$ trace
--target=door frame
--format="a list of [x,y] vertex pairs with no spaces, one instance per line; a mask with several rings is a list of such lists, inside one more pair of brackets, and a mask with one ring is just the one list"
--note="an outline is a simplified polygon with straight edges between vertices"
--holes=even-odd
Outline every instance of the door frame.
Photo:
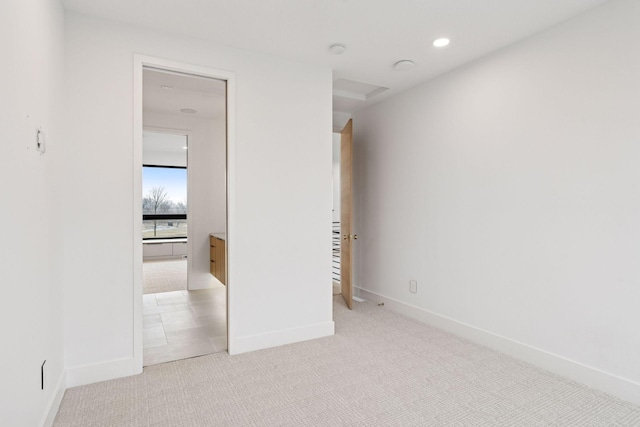
[[235,232],[237,219],[236,206],[236,74],[232,72],[195,65],[146,55],[133,54],[133,160],[132,164],[133,182],[133,223],[132,238],[133,260],[133,287],[132,291],[133,317],[133,371],[140,374],[143,369],[143,306],[142,297],[143,293],[142,260],[142,206],[140,202],[142,198],[142,145],[143,123],[143,68],[150,68],[196,76],[213,78],[226,81],[226,185],[227,207],[226,236],[227,284],[226,288],[227,298],[227,350],[231,355],[235,346],[235,294],[233,285],[234,265],[229,260],[235,259]]

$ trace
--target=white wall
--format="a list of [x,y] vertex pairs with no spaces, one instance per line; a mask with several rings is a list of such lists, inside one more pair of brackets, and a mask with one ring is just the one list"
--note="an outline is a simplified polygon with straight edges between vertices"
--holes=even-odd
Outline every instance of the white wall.
[[333,119],[333,131],[337,133],[341,132],[348,122],[348,120],[352,118],[352,115],[349,113],[334,111],[332,115]]
[[[66,355],[69,383],[74,384],[136,372],[133,359],[133,250],[132,246],[133,210],[132,142],[133,54],[139,53],[237,73],[236,119],[235,210],[236,235],[228,238],[236,257],[229,260],[229,292],[234,294],[235,306],[230,309],[232,332],[229,338],[239,352],[333,333],[330,280],[330,242],[327,237],[331,219],[331,70],[263,55],[221,47],[199,40],[158,33],[67,13],[66,18],[66,107],[68,124],[67,157],[64,180],[65,236],[64,256],[66,293],[65,312]],[[97,232],[102,245],[86,249]]]
[[[170,133],[165,129],[157,131],[143,131],[143,142],[142,161],[143,165],[155,165],[168,166],[187,167],[187,151],[181,148],[188,145],[188,138],[185,130],[184,134]],[[180,144],[179,152],[174,148]],[[169,146],[165,145],[167,141],[171,141]]]
[[[0,354],[0,421],[2,425],[31,427],[50,423],[49,409],[54,416],[61,395],[56,392],[64,389],[63,363],[62,288],[60,280],[59,237],[58,227],[60,219],[51,203],[56,201],[57,189],[53,184],[60,147],[59,118],[63,64],[63,32],[64,16],[60,2],[41,0],[11,0],[0,3],[0,49],[4,63],[0,69],[0,136],[1,180],[3,184],[0,221],[3,225],[0,259],[2,275],[2,307],[0,311],[0,335],[2,339]],[[35,150],[35,129],[40,126],[46,135],[47,154],[41,155]],[[45,390],[41,390],[40,367],[46,358]]]
[[[148,165],[158,165],[171,166],[186,167],[186,150],[184,153],[180,153],[167,151],[155,151],[147,152],[145,151],[143,155],[143,164]],[[186,143],[186,137],[185,140]]]
[[[577,363],[563,365],[566,373],[575,368],[575,378],[594,384],[599,376],[603,388],[640,403],[640,295],[638,257],[640,250],[640,1],[615,0],[541,34],[354,115],[355,141],[356,229],[358,236],[357,285],[396,302],[399,309],[411,305],[443,322],[510,340],[524,352],[538,350],[558,356],[548,365],[563,364],[562,358]],[[408,293],[410,279],[418,280],[418,294]]]
[[210,273],[210,254],[209,233],[226,231],[226,176],[225,172],[226,154],[226,133],[224,116],[208,119],[190,116],[144,112],[143,124],[148,127],[165,128],[190,131],[188,172],[189,176],[189,194],[188,203],[190,216],[188,220],[190,253],[189,259],[188,282],[190,290],[211,288],[215,285],[216,280]]

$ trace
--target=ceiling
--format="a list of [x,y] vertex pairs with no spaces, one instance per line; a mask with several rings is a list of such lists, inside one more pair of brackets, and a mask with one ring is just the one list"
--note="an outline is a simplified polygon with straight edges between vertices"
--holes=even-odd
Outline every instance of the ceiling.
[[[63,0],[67,9],[90,15],[129,23],[148,28],[201,38],[223,45],[271,54],[290,59],[329,66],[334,70],[334,80],[347,80],[346,87],[353,87],[360,83],[385,88],[372,96],[353,96],[343,90],[334,90],[334,112],[352,113],[372,104],[550,27],[606,1],[604,0],[180,0]],[[405,59],[413,60],[416,66],[408,71],[393,70],[393,63]],[[433,40],[444,36],[451,38],[451,44],[444,48],[432,47]],[[346,51],[340,55],[333,55],[328,48],[333,42],[346,45]]]
[[[143,73],[143,112],[150,112],[182,115],[203,118],[213,118],[224,115],[226,110],[225,98],[226,88],[226,82],[221,80],[180,74],[149,69],[145,69]],[[187,114],[180,111],[184,109],[196,110],[195,113]]]

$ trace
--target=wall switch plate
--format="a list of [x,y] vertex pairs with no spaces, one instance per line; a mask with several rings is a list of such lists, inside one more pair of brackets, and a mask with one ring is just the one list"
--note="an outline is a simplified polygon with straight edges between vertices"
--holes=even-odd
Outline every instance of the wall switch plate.
[[410,280],[410,292],[413,293],[417,293],[417,281],[413,280]]

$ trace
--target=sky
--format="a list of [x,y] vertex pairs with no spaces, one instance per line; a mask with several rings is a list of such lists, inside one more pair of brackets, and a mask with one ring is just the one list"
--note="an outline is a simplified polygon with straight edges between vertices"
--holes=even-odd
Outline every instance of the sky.
[[147,196],[153,187],[164,187],[168,195],[168,199],[175,203],[182,202],[187,203],[187,170],[178,168],[143,167],[143,197]]

